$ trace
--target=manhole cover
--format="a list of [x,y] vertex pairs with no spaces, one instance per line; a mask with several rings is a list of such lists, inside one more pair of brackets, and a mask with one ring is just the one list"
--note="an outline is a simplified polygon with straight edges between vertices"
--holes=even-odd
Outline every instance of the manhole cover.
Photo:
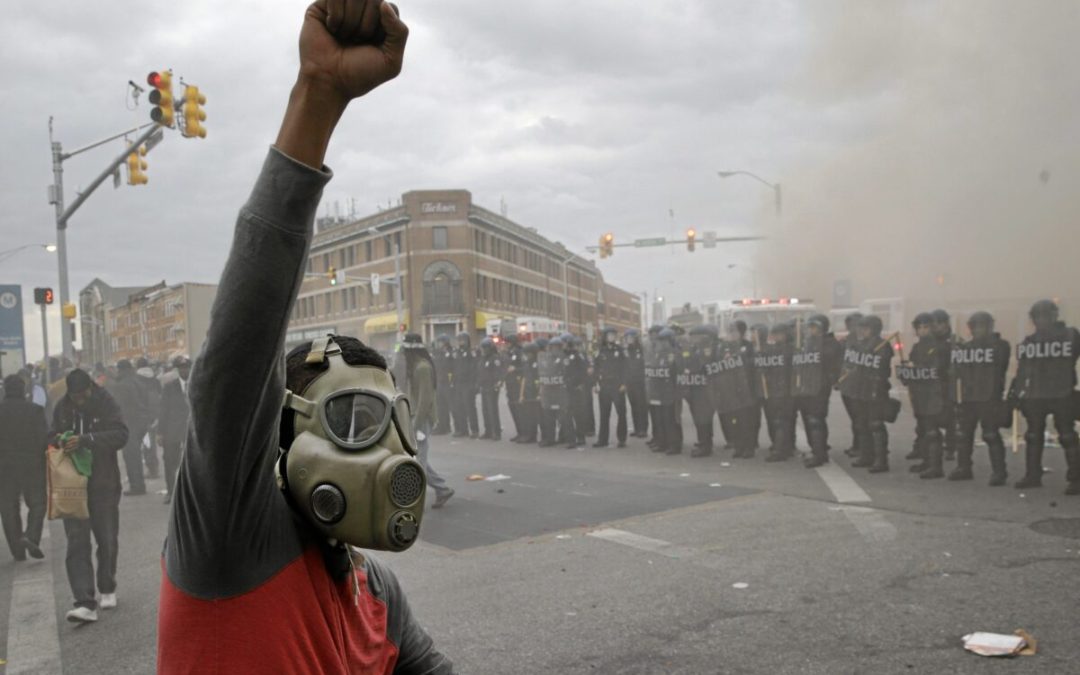
[[1031,529],[1041,534],[1066,538],[1080,539],[1080,518],[1052,518],[1035,522],[1030,525]]

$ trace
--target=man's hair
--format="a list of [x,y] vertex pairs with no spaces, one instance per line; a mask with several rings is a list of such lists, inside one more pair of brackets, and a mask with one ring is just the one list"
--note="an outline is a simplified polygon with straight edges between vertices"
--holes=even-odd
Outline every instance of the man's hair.
[[75,369],[66,375],[66,384],[68,393],[80,393],[89,389],[93,386],[93,381],[88,373],[80,369]]
[[[329,364],[325,362],[314,364],[305,362],[311,350],[311,343],[304,343],[291,350],[286,357],[286,389],[300,396],[317,376],[329,369]],[[356,338],[347,336],[331,335],[333,342],[340,347],[343,361],[352,366],[370,366],[387,369],[387,364],[383,356]],[[281,420],[279,445],[286,447],[291,444],[294,436],[294,413],[287,411],[282,414]]]
[[4,387],[4,397],[10,399],[21,399],[25,397],[25,383],[21,376],[16,374],[6,376],[3,381]]

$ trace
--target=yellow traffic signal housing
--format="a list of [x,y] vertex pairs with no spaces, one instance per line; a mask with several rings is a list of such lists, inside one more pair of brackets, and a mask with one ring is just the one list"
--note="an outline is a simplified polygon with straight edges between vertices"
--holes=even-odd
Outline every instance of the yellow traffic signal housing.
[[149,102],[156,106],[151,112],[151,119],[155,122],[164,126],[173,127],[175,122],[175,103],[173,94],[172,77],[171,71],[166,70],[159,72],[151,72],[147,78],[147,83],[155,89],[149,95]]
[[686,231],[687,243],[687,247],[689,252],[693,252],[695,250],[696,234],[696,229],[691,228]]
[[327,271],[327,277],[331,286],[337,286],[337,275],[335,267],[331,265]]
[[601,236],[599,242],[599,248],[600,258],[603,259],[612,256],[613,254],[614,235],[610,232]]
[[127,158],[128,174],[128,181],[129,185],[144,185],[148,183],[148,178],[144,172],[148,167],[146,160],[142,158],[146,155],[147,151],[145,146],[141,146],[137,151],[132,151]]
[[187,85],[185,89],[183,104],[184,127],[183,136],[190,138],[195,137],[206,138],[206,130],[202,123],[206,118],[206,114],[202,107],[206,102],[206,97],[201,94],[197,86]]

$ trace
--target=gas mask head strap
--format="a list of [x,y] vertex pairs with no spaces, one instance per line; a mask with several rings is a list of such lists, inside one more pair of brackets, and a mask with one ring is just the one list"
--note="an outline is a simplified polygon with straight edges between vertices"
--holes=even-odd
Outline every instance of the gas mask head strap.
[[[328,335],[313,341],[310,351],[305,359],[305,364],[320,364],[325,363],[328,357],[342,354],[340,346],[333,342],[332,337]],[[315,417],[317,410],[316,403],[305,399],[290,390],[286,390],[284,396],[282,404],[283,409],[292,410],[310,418]]]

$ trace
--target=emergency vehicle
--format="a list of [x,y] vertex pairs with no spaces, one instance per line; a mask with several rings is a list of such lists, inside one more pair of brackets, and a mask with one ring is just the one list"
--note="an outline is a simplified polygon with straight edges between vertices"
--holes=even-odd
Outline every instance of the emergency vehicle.
[[560,335],[565,332],[565,325],[561,322],[545,317],[534,317],[525,316],[514,319],[492,319],[487,322],[486,335],[498,343],[502,341],[509,334],[516,333],[520,343],[530,342],[540,338],[550,338]]
[[748,328],[755,325],[764,325],[770,327],[780,324],[804,321],[814,314],[820,313],[811,299],[781,297],[776,299],[768,298],[747,298],[707,303],[703,306],[706,323],[717,325],[722,336],[726,334],[736,321],[741,320],[745,322]]

